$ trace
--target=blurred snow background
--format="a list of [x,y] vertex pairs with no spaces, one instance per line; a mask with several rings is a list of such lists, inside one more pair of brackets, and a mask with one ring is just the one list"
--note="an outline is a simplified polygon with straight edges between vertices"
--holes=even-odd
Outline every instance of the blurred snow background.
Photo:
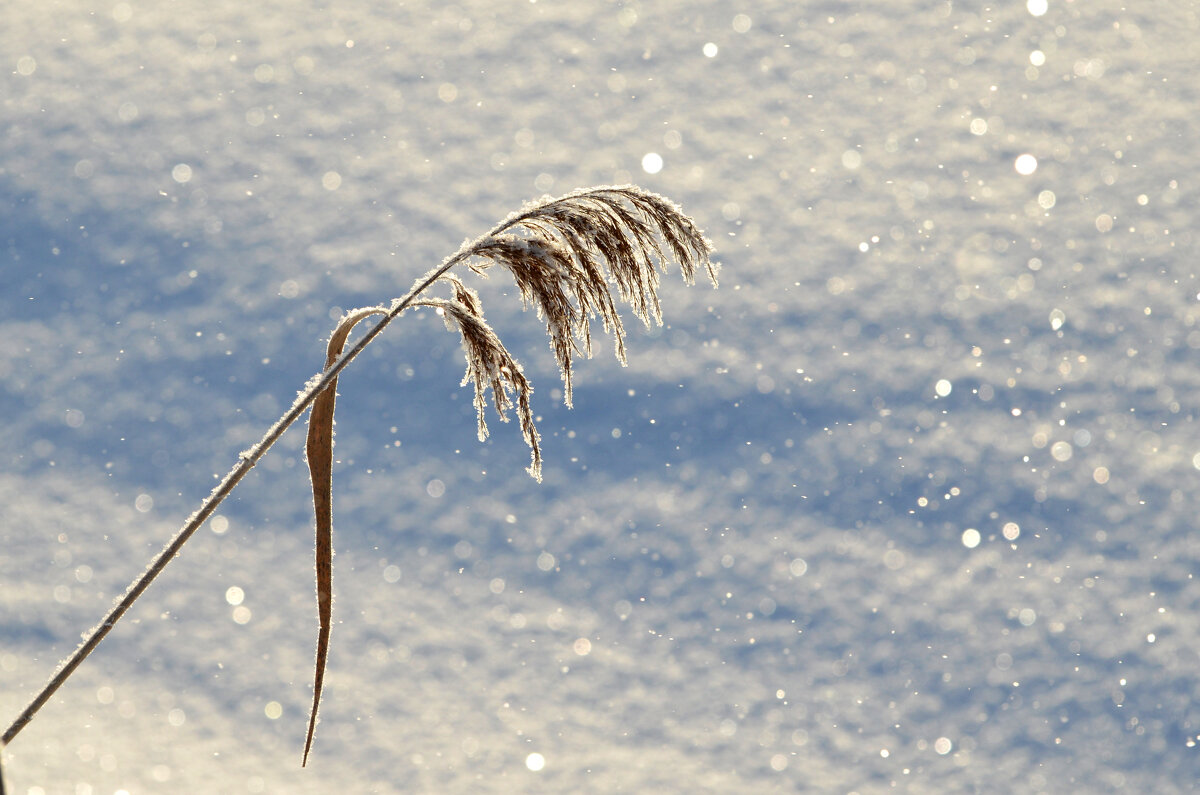
[[1192,3],[1039,2],[553,3],[88,3],[67,0],[6,8],[0,98],[0,408],[6,417],[0,483],[0,722],[8,723],[211,487],[319,368],[333,319],[345,309],[399,296],[420,273],[532,197],[597,184],[634,182],[678,200],[716,242],[723,287],[666,285],[664,328],[632,335],[628,369],[605,355],[579,365],[574,410],[567,412],[540,326],[498,278],[483,285],[488,314],[534,380],[546,452],[546,483],[533,484],[517,429],[496,424],[488,444],[478,444],[456,338],[426,313],[400,320],[341,379],[335,486],[335,629],[314,759],[300,770],[316,625],[302,428],[290,431],[90,659],[3,754],[6,783],[16,793],[516,791],[1191,791],[1200,776],[1196,540],[1200,318],[1195,258],[1198,8]]

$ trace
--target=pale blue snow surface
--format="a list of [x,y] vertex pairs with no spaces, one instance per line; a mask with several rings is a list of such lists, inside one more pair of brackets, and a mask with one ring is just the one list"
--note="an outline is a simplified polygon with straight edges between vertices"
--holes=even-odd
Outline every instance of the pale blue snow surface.
[[534,380],[546,461],[544,485],[528,480],[519,428],[500,425],[479,445],[457,341],[428,310],[402,318],[342,375],[335,482],[335,625],[322,717],[309,769],[300,770],[316,624],[302,428],[292,429],[3,757],[11,792],[954,792],[1189,792],[1200,770],[1198,557],[1200,352],[1194,59],[1200,32],[1194,4],[1081,3],[457,3],[86,3],[73,1],[6,8],[0,74],[0,408],[6,418],[0,476],[0,723],[7,724],[245,448],[255,441],[323,362],[325,337],[347,307],[387,303],[434,264],[532,198],[596,184],[635,182],[678,201],[715,240],[724,269],[721,289],[664,281],[665,328],[632,332],[628,369],[604,355],[578,365],[574,412],[567,412],[541,326],[499,274],[479,286],[490,318]]

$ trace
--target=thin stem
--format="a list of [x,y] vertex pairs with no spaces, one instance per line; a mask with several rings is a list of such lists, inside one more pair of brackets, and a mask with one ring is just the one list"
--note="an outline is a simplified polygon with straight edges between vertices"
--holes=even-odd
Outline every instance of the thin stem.
[[[0,737],[0,749],[9,744],[98,645],[196,531],[212,514],[234,488],[282,435],[338,376],[343,369],[396,317],[413,303],[417,296],[453,267],[473,254],[475,245],[464,248],[418,282],[403,298],[396,301],[387,314],[331,366],[322,375],[268,431],[256,445],[241,454],[237,463],[153,561],[144,573],[132,583],[124,596],[68,659],[64,661],[51,679]],[[507,227],[510,223],[498,225],[497,232]]]
[[549,203],[609,192],[613,189],[602,188],[583,191],[553,200],[538,203],[496,225],[491,231],[472,242],[464,243],[456,253],[416,282],[404,297],[396,300],[381,320],[374,326],[303,392],[288,412],[279,419],[254,446],[240,454],[238,462],[158,555],[143,574],[132,583],[124,595],[67,660],[62,663],[51,679],[0,737],[0,749],[9,744],[98,645],[196,531],[211,515],[236,486],[292,424],[309,408],[320,394],[332,384],[341,372],[399,314],[414,303],[417,297],[453,267],[477,253],[494,236],[535,216]]

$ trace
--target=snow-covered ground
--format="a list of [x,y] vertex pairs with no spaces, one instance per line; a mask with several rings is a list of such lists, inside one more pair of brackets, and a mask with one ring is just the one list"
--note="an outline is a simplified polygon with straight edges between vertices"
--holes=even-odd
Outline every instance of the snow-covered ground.
[[604,355],[578,365],[574,411],[566,411],[541,326],[498,276],[482,285],[488,315],[534,380],[546,461],[544,484],[529,480],[519,429],[494,422],[489,443],[478,443],[457,340],[427,311],[400,318],[342,377],[335,479],[335,628],[314,757],[300,769],[316,633],[311,524],[300,427],[291,431],[3,755],[5,782],[14,793],[294,792],[1184,792],[1200,781],[1200,540],[1194,532],[1200,459],[1200,283],[1196,270],[1200,11],[1194,3],[659,2],[263,3],[62,3],[9,3],[0,30],[0,412],[0,724],[6,726],[211,487],[320,367],[331,324],[346,308],[389,301],[443,257],[533,196],[632,181],[679,201],[716,243],[723,286],[664,284],[665,327],[631,334],[629,368]]

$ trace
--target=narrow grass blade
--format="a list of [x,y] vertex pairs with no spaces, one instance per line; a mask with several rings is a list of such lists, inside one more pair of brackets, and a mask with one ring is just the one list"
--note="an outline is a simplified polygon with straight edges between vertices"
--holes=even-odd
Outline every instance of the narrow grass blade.
[[[332,463],[333,427],[337,381],[335,377],[313,403],[309,423],[306,452],[313,494],[316,533],[315,550],[316,583],[319,623],[314,680],[314,692],[302,764],[306,765],[313,740],[330,642],[332,589]],[[326,368],[332,367],[341,355],[348,335],[357,323],[372,315],[389,313],[384,308],[374,307],[352,311],[342,319],[332,334],[327,349]]]

